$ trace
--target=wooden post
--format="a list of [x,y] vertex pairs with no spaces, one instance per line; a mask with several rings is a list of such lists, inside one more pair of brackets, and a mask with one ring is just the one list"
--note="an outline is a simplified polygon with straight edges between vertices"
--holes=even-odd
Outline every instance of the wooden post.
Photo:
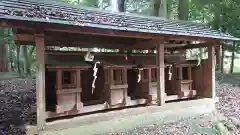
[[216,95],[215,84],[215,46],[209,46],[208,49],[208,75],[207,77],[209,78],[204,78],[208,81],[207,85],[208,83],[208,86],[206,90],[208,90],[206,94],[207,94],[206,96],[210,98],[213,98],[215,100]]
[[[128,105],[130,101],[128,99],[128,93],[127,89],[128,88],[124,89],[123,93],[124,99],[123,98],[124,106],[127,106]],[[124,86],[126,83],[127,85],[127,68],[124,68],[124,70],[123,68],[121,72],[123,73],[122,76]]]
[[109,82],[110,86],[114,84],[114,69],[110,67],[109,72]]
[[45,123],[46,119],[45,112],[45,105],[46,107],[45,98],[45,59],[44,50],[45,52],[44,35],[42,34],[37,34],[35,35],[36,53],[36,65],[37,69],[36,74],[36,87],[37,111],[37,128],[41,130],[43,130]]
[[57,79],[57,90],[58,90],[62,89],[63,85],[62,86],[63,82],[62,84],[63,78],[63,73],[61,69],[59,70],[57,70],[56,81]]
[[[188,80],[192,80],[192,67],[190,65],[188,68]],[[190,83],[189,89],[192,90],[192,83]]]
[[149,68],[148,70],[147,68],[148,74],[148,91],[149,89],[148,94],[148,105],[151,105],[152,101],[152,77],[151,68]]
[[76,79],[77,83],[76,81],[77,85],[77,88],[81,88],[81,70],[79,68],[76,73]]
[[157,45],[156,49],[157,51],[157,57],[156,55],[157,59],[156,57],[157,62],[156,60],[157,65],[158,69],[157,67],[157,94],[158,104],[159,106],[164,104],[165,102],[165,79],[164,74],[165,76],[164,71],[164,45]]

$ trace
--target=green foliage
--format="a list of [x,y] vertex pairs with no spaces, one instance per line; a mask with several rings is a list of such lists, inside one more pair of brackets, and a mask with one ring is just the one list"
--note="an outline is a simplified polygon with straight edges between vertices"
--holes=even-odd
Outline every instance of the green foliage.
[[64,2],[72,4],[84,6],[93,7],[98,7],[98,0],[63,0]]

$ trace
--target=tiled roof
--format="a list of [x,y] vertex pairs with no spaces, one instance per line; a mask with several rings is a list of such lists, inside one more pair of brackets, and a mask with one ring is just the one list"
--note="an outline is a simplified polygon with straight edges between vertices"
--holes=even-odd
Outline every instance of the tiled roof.
[[103,11],[92,9],[80,8],[76,6],[60,2],[49,0],[0,0],[0,19],[8,19],[28,21],[41,22],[62,24],[71,25],[79,25],[79,27],[91,27],[107,29],[119,30],[159,34],[172,35],[187,36],[202,37],[219,39],[228,40],[239,40],[239,39],[227,34],[225,34],[219,31],[213,30],[205,25],[201,24],[184,21],[173,21],[159,18],[155,17],[149,17],[139,16],[131,14],[125,13],[115,13],[108,11]]

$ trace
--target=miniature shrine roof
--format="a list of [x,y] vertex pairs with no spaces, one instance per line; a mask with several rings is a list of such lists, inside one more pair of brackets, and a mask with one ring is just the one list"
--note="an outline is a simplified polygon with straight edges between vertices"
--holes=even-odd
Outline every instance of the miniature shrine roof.
[[42,23],[60,24],[67,25],[76,25],[80,27],[100,28],[103,29],[116,30],[136,32],[157,34],[170,35],[200,37],[217,39],[226,40],[240,40],[228,34],[225,34],[219,31],[213,30],[209,27],[203,24],[195,23],[184,21],[175,21],[163,19],[155,17],[147,17],[135,15],[127,13],[116,13],[108,11],[102,11],[94,9],[80,8],[76,6],[57,1],[49,0],[0,0],[0,20],[10,20],[27,21],[33,23],[41,22]]

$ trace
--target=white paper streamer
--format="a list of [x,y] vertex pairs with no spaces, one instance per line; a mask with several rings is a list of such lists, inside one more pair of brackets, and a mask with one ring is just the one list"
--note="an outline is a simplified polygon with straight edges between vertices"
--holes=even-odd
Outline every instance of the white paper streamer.
[[197,65],[198,67],[201,63],[201,58],[199,56]]
[[84,59],[85,57],[85,61],[91,61],[91,63],[94,59],[94,55],[91,55],[90,50],[89,50],[85,56]]
[[172,65],[170,65],[169,68],[169,73],[168,71],[169,77],[168,81],[169,80],[173,79],[172,78],[172,74],[171,71]]
[[137,80],[138,84],[141,80],[141,70],[139,70],[138,77],[138,82]]
[[94,71],[93,75],[94,79],[92,83],[92,94],[94,92],[95,86],[95,82],[97,78],[97,70],[98,72],[97,64],[101,64],[100,63],[99,61],[95,63],[93,70]]

